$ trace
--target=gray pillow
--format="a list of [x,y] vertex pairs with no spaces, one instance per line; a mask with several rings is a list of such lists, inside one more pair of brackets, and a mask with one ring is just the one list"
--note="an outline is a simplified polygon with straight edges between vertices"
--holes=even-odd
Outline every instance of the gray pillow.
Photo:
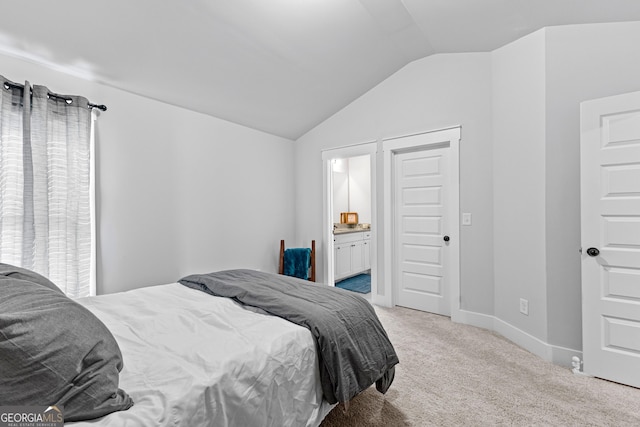
[[5,276],[28,281],[45,286],[51,289],[59,292],[64,293],[58,286],[45,277],[33,271],[24,268],[18,267],[8,264],[0,263],[0,276]]
[[123,363],[119,346],[106,326],[91,312],[62,293],[40,283],[35,283],[22,276],[0,274],[0,399],[3,405],[63,405],[65,422],[97,418],[115,411],[125,410],[133,405],[132,399],[122,390],[118,388],[120,371]]

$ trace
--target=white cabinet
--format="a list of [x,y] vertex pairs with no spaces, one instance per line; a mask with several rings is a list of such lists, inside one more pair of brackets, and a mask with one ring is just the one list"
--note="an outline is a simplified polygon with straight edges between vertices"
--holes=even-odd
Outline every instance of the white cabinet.
[[363,242],[364,264],[364,269],[368,271],[371,267],[370,258],[370,240],[364,240]]
[[351,243],[351,273],[354,274],[365,270],[364,265],[364,252],[363,254],[364,246],[364,242],[362,240]]
[[341,244],[336,244],[334,247],[334,259],[335,271],[334,275],[336,280],[343,277],[350,275],[351,269],[351,243],[343,243]]
[[349,233],[334,235],[334,279],[337,280],[364,272],[370,269],[370,232],[353,232]]
[[366,270],[370,270],[371,268],[370,255],[370,244],[371,232],[369,231],[367,232],[363,232],[363,241],[364,265],[364,269]]

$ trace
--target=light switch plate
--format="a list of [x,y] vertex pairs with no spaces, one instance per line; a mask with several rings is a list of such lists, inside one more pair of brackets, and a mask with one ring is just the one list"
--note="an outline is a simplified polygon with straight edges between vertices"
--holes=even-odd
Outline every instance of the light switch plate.
[[462,225],[469,226],[472,224],[472,218],[471,213],[463,213],[462,216]]

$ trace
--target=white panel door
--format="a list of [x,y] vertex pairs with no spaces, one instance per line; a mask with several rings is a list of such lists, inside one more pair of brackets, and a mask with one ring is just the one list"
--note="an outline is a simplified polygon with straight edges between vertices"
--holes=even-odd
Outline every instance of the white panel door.
[[581,216],[583,319],[583,352],[585,373],[640,388],[640,92],[584,102],[581,113]]
[[449,291],[445,274],[447,259],[445,236],[447,228],[446,218],[448,153],[448,148],[435,148],[412,152],[399,153],[395,155],[394,169],[395,173],[395,250],[396,258],[397,304],[402,306],[444,315],[450,315],[450,306]]

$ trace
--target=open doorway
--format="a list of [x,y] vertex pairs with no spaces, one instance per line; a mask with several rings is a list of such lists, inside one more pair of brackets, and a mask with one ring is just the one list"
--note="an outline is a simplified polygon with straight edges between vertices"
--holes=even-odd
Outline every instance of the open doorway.
[[334,278],[335,286],[350,291],[358,293],[370,300],[371,296],[371,264],[370,260],[371,226],[371,188],[370,155],[361,155],[347,158],[336,158],[331,161],[332,173],[332,182],[333,212],[332,216],[334,249]]
[[325,270],[324,275],[328,284],[359,293],[374,303],[377,287],[376,219],[377,214],[376,201],[376,143],[369,143],[330,150],[323,152],[324,169],[324,206],[323,225],[325,242],[323,254]]

